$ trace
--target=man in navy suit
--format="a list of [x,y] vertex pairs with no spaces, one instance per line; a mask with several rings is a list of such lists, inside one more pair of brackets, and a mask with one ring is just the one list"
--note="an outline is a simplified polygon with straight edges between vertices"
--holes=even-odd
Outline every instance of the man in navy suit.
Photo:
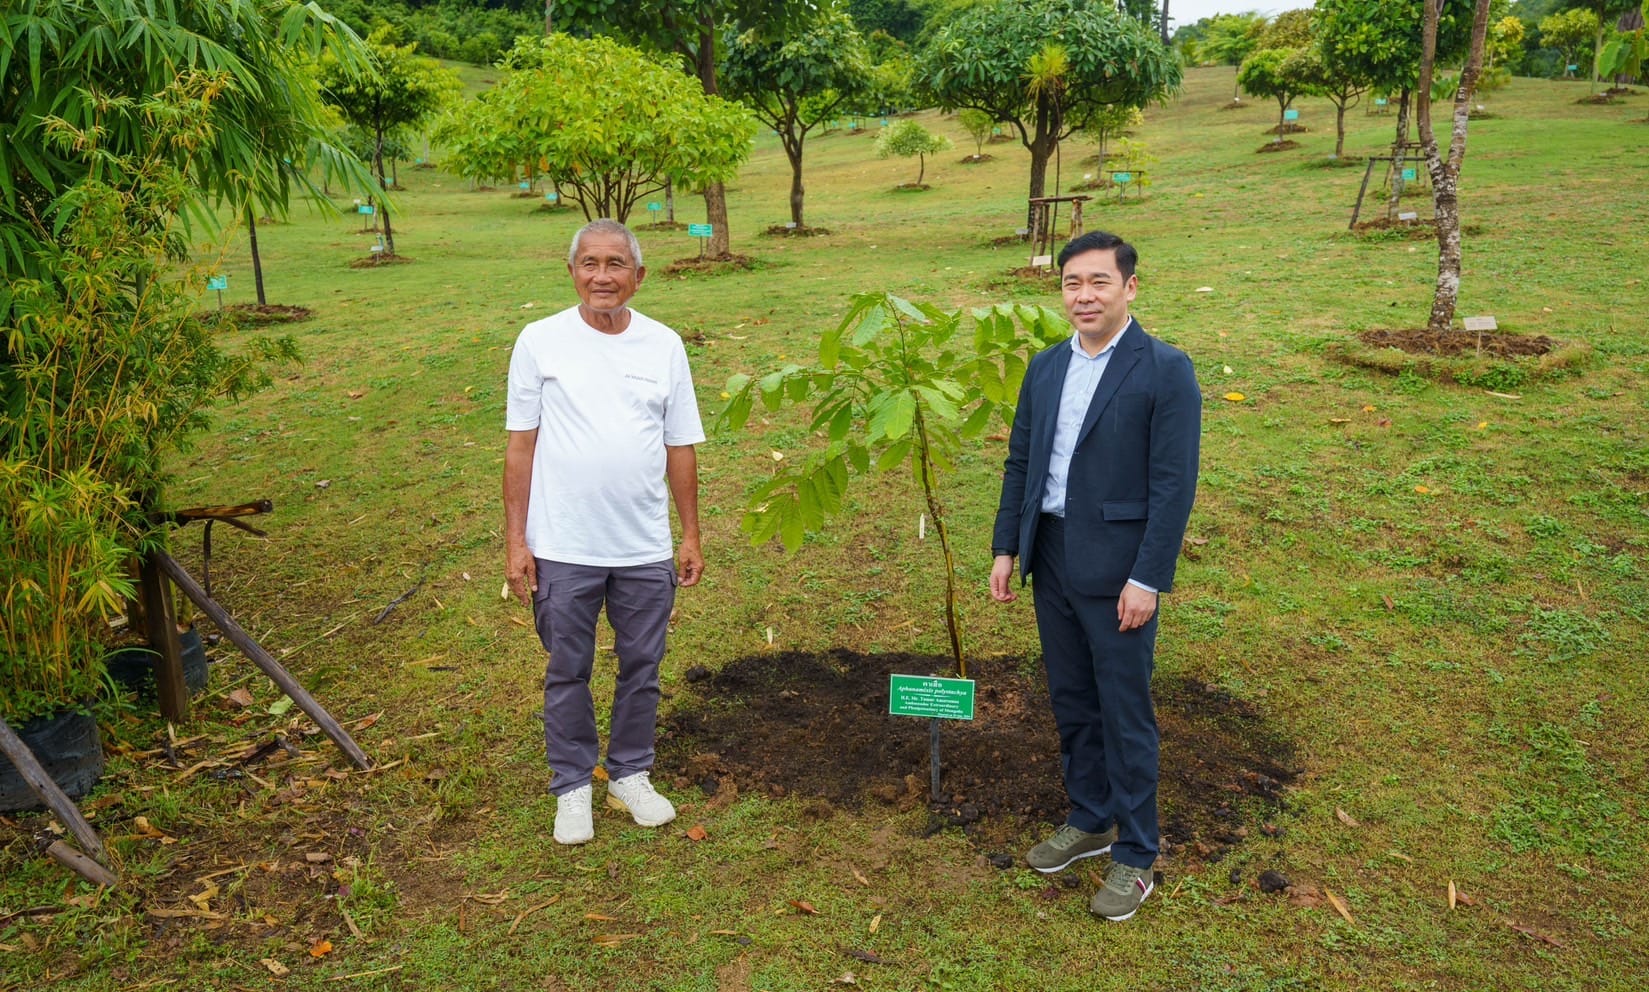
[[1090,908],[1108,920],[1128,920],[1153,889],[1159,834],[1157,809],[1158,733],[1150,694],[1159,594],[1169,592],[1194,498],[1198,469],[1201,397],[1191,361],[1184,353],[1148,335],[1128,313],[1137,289],[1135,249],[1114,234],[1095,231],[1073,238],[1058,255],[1064,304],[1075,332],[1070,340],[1041,352],[1030,363],[1019,394],[992,543],[991,595],[1002,603],[1018,598],[1010,586],[1016,556],[1023,580],[1030,579],[1070,806],[1066,823],[1027,853],[1027,861],[1042,872],[1059,872],[1078,859],[1110,853],[1112,862]]

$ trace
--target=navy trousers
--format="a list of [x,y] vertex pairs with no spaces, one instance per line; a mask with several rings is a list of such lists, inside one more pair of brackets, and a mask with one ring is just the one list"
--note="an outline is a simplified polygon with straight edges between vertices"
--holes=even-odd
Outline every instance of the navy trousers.
[[1062,583],[1067,555],[1065,525],[1059,517],[1044,516],[1038,526],[1032,581],[1033,597],[1053,711],[1058,727],[1065,787],[1072,806],[1066,822],[1086,832],[1101,832],[1114,823],[1119,834],[1111,853],[1114,861],[1140,868],[1151,867],[1158,854],[1158,732],[1150,692],[1158,617],[1127,633],[1118,630],[1117,597],[1094,597],[1075,592]]

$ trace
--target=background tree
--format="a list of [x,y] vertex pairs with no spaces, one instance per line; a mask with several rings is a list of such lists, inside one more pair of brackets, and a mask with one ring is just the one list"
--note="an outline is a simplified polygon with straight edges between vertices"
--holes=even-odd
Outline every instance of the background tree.
[[1527,32],[1524,24],[1518,17],[1508,14],[1491,25],[1485,51],[1486,66],[1499,66],[1514,71],[1520,63]]
[[[1411,97],[1418,82],[1425,0],[1318,0],[1314,10],[1314,30],[1324,61],[1368,81],[1376,91],[1399,94],[1394,149],[1405,149],[1409,141]],[[1460,56],[1469,39],[1470,25],[1469,7],[1459,0],[1452,0],[1440,13],[1436,57],[1446,63]],[[1389,178],[1388,220],[1395,212],[1402,191],[1400,155],[1394,155]]]
[[543,38],[522,38],[500,64],[506,76],[442,123],[442,140],[449,144],[448,162],[469,176],[495,173],[523,162],[545,162],[548,172],[579,204],[586,218],[608,217],[625,222],[636,203],[665,188],[667,182],[690,188],[731,178],[749,154],[755,124],[742,106],[705,94],[692,80],[638,51],[606,38],[581,40],[559,33]]
[[[806,17],[817,8],[807,0],[632,0],[622,3],[611,0],[558,0],[559,19],[566,29],[611,35],[647,48],[677,55],[688,75],[699,83],[705,96],[719,97],[717,42],[725,28],[742,31],[754,28],[782,33],[793,19]],[[718,179],[703,186],[707,219],[714,229],[707,248],[710,256],[718,258],[730,255],[730,240],[724,180]]]
[[[1178,63],[1153,32],[1107,8],[1075,0],[991,0],[967,11],[938,31],[918,60],[917,79],[946,110],[972,107],[1014,127],[1030,155],[1029,198],[1045,195],[1047,166],[1060,140],[1087,123],[1096,111],[1110,105],[1142,106],[1176,92],[1183,77]],[[1028,76],[1031,60],[1052,44],[1065,49],[1069,70],[1056,98],[1051,88],[1033,94]],[[1027,203],[1027,230],[1034,225],[1033,212]]]
[[891,156],[906,157],[919,157],[919,174],[912,187],[921,188],[925,169],[925,155],[942,151],[952,146],[948,138],[931,133],[917,121],[908,119],[896,122],[878,136],[876,147],[878,157],[884,159]]
[[[1442,155],[1433,129],[1429,99],[1418,101],[1418,128],[1432,184],[1439,252],[1438,275],[1428,325],[1432,331],[1441,332],[1449,330],[1458,301],[1461,272],[1461,243],[1458,201],[1458,181],[1466,149],[1468,125],[1474,88],[1482,67],[1491,0],[1476,0],[1470,31],[1468,55],[1461,72],[1454,102],[1453,129],[1446,159]],[[1425,0],[1424,28],[1419,83],[1420,93],[1428,93],[1436,67],[1440,9],[1446,0]]]
[[876,31],[880,31],[907,44],[914,43],[925,24],[926,16],[922,9],[908,0],[847,0],[846,10],[860,31],[867,36]]
[[1279,116],[1276,131],[1279,142],[1290,127],[1285,120],[1286,110],[1295,98],[1312,90],[1312,83],[1302,70],[1307,67],[1293,59],[1302,49],[1266,48],[1255,52],[1241,66],[1238,73],[1238,81],[1242,88],[1253,96],[1274,98],[1279,104]]
[[803,153],[806,134],[858,102],[868,88],[870,67],[863,39],[846,13],[825,10],[781,37],[754,29],[736,33],[729,31],[724,43],[722,79],[729,94],[748,106],[757,119],[776,131],[791,167],[790,216],[797,230],[804,229]]
[[984,159],[983,145],[991,136],[996,127],[995,122],[988,113],[972,108],[966,108],[959,112],[959,120],[964,130],[976,144],[976,152],[971,158],[975,163]]
[[1256,50],[1272,48],[1295,49],[1308,47],[1312,42],[1312,8],[1300,8],[1285,11],[1279,14],[1266,24],[1259,37]]
[[1092,116],[1083,132],[1094,138],[1098,146],[1095,173],[1102,181],[1107,177],[1106,160],[1110,141],[1123,135],[1126,131],[1143,123],[1144,119],[1143,113],[1137,108],[1118,105],[1105,108]]
[[[1238,14],[1220,14],[1207,19],[1207,27],[1202,40],[1195,47],[1195,57],[1198,64],[1216,64],[1237,67],[1260,47],[1259,41],[1267,25],[1266,17],[1250,12]],[[1237,85],[1234,81],[1233,100],[1237,99]]]
[[1649,60],[1649,35],[1646,31],[1646,25],[1649,21],[1649,0],[1645,0],[1639,9],[1622,16],[1617,24],[1620,33],[1606,45],[1600,57],[1600,70],[1603,77],[1624,81],[1640,78],[1644,63]]
[[1593,56],[1591,68],[1589,93],[1596,95],[1598,83],[1602,75],[1602,56],[1606,39],[1617,18],[1624,14],[1638,9],[1641,0],[1571,0],[1572,9],[1589,11],[1594,17],[1593,38]]
[[[442,68],[435,60],[416,55],[416,44],[394,45],[389,27],[375,30],[367,40],[371,55],[370,68],[346,64],[335,58],[322,58],[320,80],[323,96],[353,125],[373,135],[371,166],[380,190],[390,189],[383,162],[386,137],[398,129],[415,127],[434,115],[462,87],[455,73]],[[376,203],[384,233],[386,258],[396,256],[388,201]]]
[[1348,108],[1356,105],[1361,95],[1369,89],[1369,80],[1355,75],[1354,64],[1332,63],[1323,58],[1321,47],[1314,43],[1305,48],[1294,51],[1285,65],[1285,74],[1301,80],[1307,86],[1304,92],[1327,97],[1336,108],[1336,142],[1333,156],[1336,160],[1342,157],[1345,137],[1345,115]]
[[1556,50],[1559,54],[1567,75],[1567,65],[1578,65],[1581,51],[1590,43],[1601,26],[1595,12],[1581,8],[1572,8],[1545,17],[1539,23],[1539,37],[1542,45]]

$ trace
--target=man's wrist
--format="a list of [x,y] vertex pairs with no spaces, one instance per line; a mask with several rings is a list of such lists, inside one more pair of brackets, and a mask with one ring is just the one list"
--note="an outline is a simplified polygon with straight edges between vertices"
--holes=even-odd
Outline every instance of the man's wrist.
[[1011,558],[1016,556],[1015,552],[1002,549],[993,549],[992,552],[993,557],[1007,557]]

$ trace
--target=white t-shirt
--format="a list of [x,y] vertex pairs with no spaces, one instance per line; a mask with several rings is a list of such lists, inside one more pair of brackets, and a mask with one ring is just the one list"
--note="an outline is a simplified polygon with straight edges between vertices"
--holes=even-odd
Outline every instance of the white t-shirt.
[[537,559],[614,568],[672,559],[665,446],[693,445],[705,441],[685,350],[676,332],[631,309],[629,326],[619,334],[607,334],[587,325],[576,306],[527,325],[516,340],[509,371],[506,427],[511,431],[537,430],[525,535],[529,550]]

